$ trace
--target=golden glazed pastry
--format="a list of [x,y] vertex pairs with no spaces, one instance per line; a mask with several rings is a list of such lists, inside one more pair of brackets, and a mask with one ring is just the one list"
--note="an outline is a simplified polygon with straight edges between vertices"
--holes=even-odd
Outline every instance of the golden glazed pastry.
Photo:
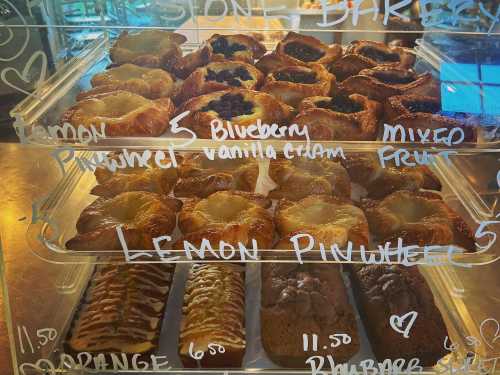
[[127,31],[122,32],[110,50],[110,58],[114,64],[119,65],[130,63],[151,68],[162,68],[170,70],[173,66],[182,56],[180,45],[187,41],[186,37],[180,34],[159,30],[144,30],[138,33],[129,33]]
[[101,124],[105,123],[105,136],[158,136],[165,132],[168,126],[170,118],[174,110],[174,106],[169,98],[162,98],[154,100],[147,99],[139,95],[125,91],[114,91],[114,92],[99,94],[88,97],[78,102],[67,110],[63,115],[61,119],[62,123],[69,123],[76,127],[83,126],[88,128],[92,126],[99,130]]
[[331,97],[317,96],[304,99],[299,107],[299,113],[292,122],[297,124],[302,127],[306,127],[311,140],[375,140],[378,132],[378,126],[381,115],[382,105],[379,103],[359,94],[352,94],[348,96],[340,94]]
[[324,66],[320,64],[313,63],[308,66],[290,66],[279,68],[269,73],[261,90],[269,93],[288,105],[295,107],[305,98],[313,96],[324,96],[329,94],[332,86],[335,84],[335,77],[328,72]]
[[[463,142],[475,142],[477,139],[477,133],[473,123],[467,126],[467,118],[459,119],[449,117],[442,114],[441,109],[441,103],[439,99],[427,96],[417,95],[402,95],[390,97],[386,100],[385,107],[385,115],[387,123],[393,125],[399,124],[406,128],[414,130],[415,136],[415,142],[427,141],[432,143],[433,139],[432,133],[427,139],[423,140],[416,130],[420,129],[425,132],[425,130],[448,129],[444,132],[440,132],[439,137],[445,138],[451,135],[451,131],[455,128],[460,128],[463,133]],[[459,142],[461,135],[457,134],[451,137],[454,141]]]
[[261,42],[251,35],[240,34],[226,35],[214,34],[197,50],[181,58],[175,65],[173,70],[178,77],[185,79],[196,69],[213,61],[220,61],[231,60],[240,61],[253,64],[255,59],[259,58],[266,52],[266,48]]
[[[228,90],[215,92],[190,99],[178,108],[177,113],[179,114],[185,111],[190,111],[190,113],[180,121],[181,125],[194,131],[199,138],[209,139],[212,138],[211,129],[211,122],[217,120],[222,123],[222,128],[227,128],[228,120],[231,124],[244,128],[256,124],[257,120],[261,120],[262,124],[271,124],[275,123],[281,126],[287,125],[292,112],[292,108],[276,99],[271,95],[266,93],[236,88]],[[240,138],[236,133],[235,139]]]
[[93,88],[88,91],[80,93],[77,97],[77,101],[93,95],[120,90],[128,91],[140,95],[149,99],[157,99],[163,97],[170,97],[174,90],[174,82],[170,74],[161,69],[155,69],[142,67],[132,64],[122,64],[124,65],[109,69],[92,77],[91,82]]
[[274,233],[274,226],[271,214],[265,209],[270,207],[271,201],[263,196],[247,192],[231,191],[219,191],[203,199],[193,198],[185,201],[183,208],[179,215],[179,228],[184,235],[184,239],[193,244],[199,245],[203,239],[209,240],[212,247],[216,248],[221,240],[234,245],[242,244],[249,247],[255,238],[259,249],[267,249],[271,247]]
[[280,199],[284,198],[288,200],[296,201],[311,195],[323,194],[328,195],[334,195],[340,197],[349,198],[351,191],[349,176],[344,168],[339,162],[334,161],[324,158],[313,159],[307,158],[298,158],[288,159],[282,158],[277,160],[271,160],[269,174],[272,180],[278,185],[277,189],[270,192],[269,197],[273,199]]
[[[209,264],[193,264],[186,284],[179,339],[179,353],[184,367],[191,368],[198,368],[198,363],[190,354],[190,345],[194,345],[192,352],[200,351],[205,354],[199,362],[202,368],[216,368],[241,367],[246,345],[245,334],[245,269],[243,265],[223,263],[213,263]],[[222,346],[225,350],[222,354],[214,344]],[[216,353],[211,352],[215,349]]]
[[311,36],[301,35],[294,32],[289,32],[285,38],[277,44],[276,48],[272,53],[265,55],[257,62],[256,67],[267,74],[278,68],[293,65],[306,66],[312,63],[317,63],[325,65],[330,64],[339,58],[342,54],[342,46],[335,44],[328,46],[316,38]]
[[445,245],[454,244],[462,247],[467,251],[475,251],[475,241],[471,230],[462,218],[446,205],[438,194],[429,192],[396,191],[379,201],[366,199],[361,202],[369,223],[370,229],[380,243],[390,242],[397,245],[398,238],[402,238],[404,244],[421,246],[430,245]]
[[71,250],[94,251],[121,250],[122,246],[117,235],[116,227],[120,226],[129,249],[141,250],[153,248],[152,238],[164,235],[168,235],[174,230],[176,223],[176,214],[180,209],[182,205],[179,200],[149,192],[136,191],[122,193],[112,198],[100,197],[82,211],[76,225],[78,234],[66,242],[66,247]]
[[252,90],[257,90],[263,82],[263,75],[260,71],[250,64],[238,61],[216,61],[195,70],[184,82],[180,91],[177,101],[182,102],[190,98],[216,91],[220,91],[234,87],[239,87]]
[[218,191],[231,190],[236,190],[253,192],[255,187],[259,172],[256,160],[251,158],[231,159],[220,159],[210,160],[203,154],[193,154],[185,157],[183,162],[179,167],[179,180],[174,189],[175,196],[180,197],[200,197],[205,198]]
[[427,166],[416,166],[412,167],[400,166],[396,166],[393,161],[388,163],[385,168],[381,166],[378,157],[375,153],[356,153],[346,155],[346,159],[341,161],[347,170],[352,182],[358,183],[366,189],[368,197],[376,199],[380,199],[395,191],[400,190],[417,191],[420,189],[437,190],[441,190],[441,184],[439,180]]
[[275,216],[275,221],[277,229],[282,238],[295,233],[312,233],[314,238],[328,245],[335,243],[342,247],[346,245],[348,241],[352,241],[354,246],[367,245],[369,237],[368,224],[365,216],[362,210],[355,206],[347,199],[324,195],[311,195],[297,202],[295,202],[284,199],[280,200],[276,209]]
[[397,95],[404,95],[413,94],[433,96],[439,96],[440,89],[439,85],[430,73],[417,74],[410,70],[393,67],[380,66],[375,68],[362,70],[359,74],[348,78],[341,83],[341,89],[348,94],[357,93],[364,95],[371,99],[384,102],[386,98]]
[[[98,184],[91,190],[91,194],[106,197],[112,197],[124,192],[131,191],[147,191],[166,195],[173,189],[178,177],[177,168],[172,167],[166,168],[170,161],[167,156],[161,160],[161,167],[154,162],[146,167],[140,166],[128,167],[122,153],[107,155],[107,161],[97,167],[94,173]],[[115,171],[109,168],[113,168],[114,165],[118,166]]]
[[388,46],[381,42],[369,41],[364,40],[362,41],[353,41],[347,48],[343,57],[333,63],[330,67],[330,71],[336,76],[339,81],[342,81],[349,77],[356,75],[362,70],[372,68],[377,66],[394,67],[399,67],[404,69],[411,68],[415,61],[415,55],[411,53],[408,49],[396,46]]
[[124,353],[128,355],[138,354],[145,355],[154,352],[157,348],[167,301],[169,296],[175,265],[165,264],[142,263],[140,264],[101,264],[97,265],[71,327],[67,344],[70,353],[88,352],[96,356],[101,353]]

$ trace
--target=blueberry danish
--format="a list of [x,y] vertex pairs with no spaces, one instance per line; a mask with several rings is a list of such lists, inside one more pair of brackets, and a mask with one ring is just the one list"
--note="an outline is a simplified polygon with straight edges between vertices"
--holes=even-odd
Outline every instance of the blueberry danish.
[[326,65],[330,64],[337,60],[342,54],[342,46],[334,44],[329,46],[323,43],[319,40],[311,36],[301,35],[294,32],[289,32],[285,38],[279,42],[275,50],[271,53],[264,56],[257,62],[256,67],[266,74],[278,68],[293,65],[306,66],[315,63]]
[[[232,89],[228,90],[215,92],[190,99],[178,108],[177,113],[181,113],[187,111],[191,112],[180,121],[181,125],[194,131],[199,138],[212,138],[211,125],[227,129],[229,122],[233,126],[243,130],[248,127],[255,124],[259,121],[264,124],[277,124],[280,126],[286,126],[292,113],[292,108],[276,99],[274,96],[266,93],[243,89]],[[230,138],[239,139],[249,138],[236,133]]]
[[261,90],[269,93],[277,98],[287,104],[295,107],[305,98],[313,96],[324,96],[329,94],[332,86],[335,81],[335,77],[327,71],[325,67],[320,64],[313,63],[308,66],[291,66],[280,68],[268,74],[264,85]]
[[250,64],[238,61],[216,61],[195,70],[184,82],[177,98],[178,103],[194,97],[216,91],[226,90],[234,87],[255,90],[259,88],[263,80],[263,73]]

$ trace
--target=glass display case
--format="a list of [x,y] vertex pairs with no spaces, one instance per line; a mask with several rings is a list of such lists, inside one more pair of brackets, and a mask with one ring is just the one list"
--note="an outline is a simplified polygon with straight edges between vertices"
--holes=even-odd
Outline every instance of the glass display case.
[[[14,375],[135,373],[180,374],[495,374],[500,372],[500,281],[497,270],[500,253],[500,105],[499,4],[483,1],[380,1],[194,0],[112,1],[40,0],[19,4],[0,0],[0,88],[6,96],[16,93],[16,103],[9,111],[19,144],[6,163],[6,183],[19,185],[17,200],[28,199],[29,215],[15,222],[8,204],[0,254],[5,316]],[[22,247],[9,233],[20,231]]]

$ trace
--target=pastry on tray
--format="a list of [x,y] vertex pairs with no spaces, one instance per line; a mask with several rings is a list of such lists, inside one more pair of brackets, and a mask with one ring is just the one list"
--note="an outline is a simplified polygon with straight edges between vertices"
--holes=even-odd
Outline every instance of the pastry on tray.
[[[244,129],[251,125],[255,125],[259,119],[263,124],[270,125],[274,123],[285,127],[288,123],[292,113],[293,108],[281,102],[271,95],[266,93],[250,90],[233,88],[225,91],[219,91],[193,98],[184,103],[178,108],[176,113],[180,114],[186,111],[191,112],[180,121],[180,125],[186,128],[193,130],[199,138],[209,139],[212,138],[211,126],[215,121],[220,123],[213,126],[215,128],[227,129],[228,122],[241,128]],[[243,139],[244,137],[235,132],[235,139]]]
[[338,81],[342,81],[351,76],[357,75],[360,71],[378,66],[389,67],[399,67],[404,69],[411,68],[415,61],[415,55],[408,49],[396,46],[388,46],[383,43],[379,42],[363,40],[357,40],[352,42],[347,48],[343,56],[332,64],[330,66],[330,71],[336,76]]
[[[415,142],[433,142],[433,134],[429,135],[426,139],[422,139],[417,130],[418,129],[422,130],[425,134],[426,129],[435,130],[440,129],[439,138],[445,139],[450,137],[451,141],[459,143],[464,142],[474,142],[477,140],[476,123],[468,123],[467,117],[463,118],[454,118],[450,115],[444,115],[441,109],[441,103],[439,99],[433,97],[418,95],[400,95],[388,98],[385,103],[385,115],[387,123],[393,125],[399,124],[408,129],[413,129],[415,136]],[[461,132],[457,133],[455,128],[460,128]],[[453,136],[452,132],[456,133]]]
[[313,96],[324,96],[329,94],[332,87],[335,83],[335,77],[329,73],[325,67],[320,64],[312,63],[307,66],[287,66],[276,69],[268,74],[261,90],[271,94],[283,102],[291,106],[295,107],[305,98]]
[[219,159],[211,160],[202,154],[193,154],[184,157],[182,164],[178,167],[179,180],[175,186],[174,191],[175,196],[180,197],[199,197],[204,198],[218,191],[229,190],[236,190],[253,192],[256,184],[259,171],[257,161],[252,158],[230,159]]
[[[173,167],[167,168],[160,167],[154,163],[150,166],[145,167],[139,166],[111,169],[108,167],[114,165],[121,166],[125,166],[126,162],[122,154],[118,153],[113,153],[106,156],[107,161],[97,167],[94,173],[98,184],[91,190],[91,194],[106,197],[112,197],[124,192],[131,191],[147,191],[165,195],[170,193],[177,181],[178,175],[178,169]],[[163,166],[169,164],[169,159],[165,157],[161,165]]]
[[[261,308],[260,312],[261,340],[264,349],[271,360],[282,367],[303,369],[310,366],[304,361],[312,355],[322,356],[331,355],[336,364],[346,362],[358,352],[360,345],[357,325],[353,308],[349,301],[347,291],[342,278],[339,265],[334,264],[263,263],[262,268]],[[350,336],[349,344],[332,347],[333,340],[330,335],[342,334]],[[318,335],[317,352],[312,349],[312,334]],[[309,345],[309,351],[303,349],[303,334],[308,335]]]
[[128,248],[132,250],[153,249],[153,238],[170,234],[176,226],[176,214],[180,209],[182,205],[179,200],[154,193],[139,191],[121,193],[111,198],[100,197],[82,211],[76,224],[77,234],[66,242],[66,248],[71,250],[92,251],[121,250],[124,246],[120,243],[116,227],[120,226]]
[[270,162],[269,176],[278,186],[276,189],[270,192],[269,197],[273,199],[280,199],[284,198],[288,200],[295,201],[302,199],[310,195],[321,194],[330,195],[347,198],[350,197],[351,189],[349,176],[343,166],[338,162],[324,158],[313,159],[296,157],[292,159],[281,158]]
[[306,127],[311,140],[339,140],[358,141],[375,140],[377,136],[379,123],[381,116],[382,105],[381,104],[362,95],[354,94],[347,96],[339,93],[332,97],[318,96],[314,96],[303,100],[299,107],[299,113],[292,122],[297,124],[302,127]]
[[173,70],[178,77],[185,79],[196,69],[209,63],[209,62],[218,61],[232,60],[245,62],[253,65],[255,59],[259,59],[266,51],[265,46],[258,40],[251,35],[241,34],[223,35],[213,34],[206,42],[202,44],[198,50],[184,56],[175,63]]
[[66,344],[68,352],[75,353],[87,352],[94,355],[115,353],[138,354],[145,356],[154,352],[157,348],[165,310],[171,286],[175,266],[170,264],[144,264],[115,264],[97,265],[71,326]]
[[275,221],[277,230],[282,238],[291,234],[308,232],[313,233],[314,240],[324,243],[326,247],[336,243],[341,248],[345,247],[350,240],[355,247],[362,245],[367,245],[369,239],[368,224],[365,215],[361,209],[353,205],[348,199],[335,197],[326,195],[310,195],[303,199],[295,202],[283,199],[278,202],[275,213]]
[[169,73],[161,69],[155,68],[147,68],[128,63],[117,67],[111,68],[101,73],[94,75],[91,80],[92,89],[81,93],[77,96],[77,100],[81,100],[90,96],[119,90],[128,91],[142,96],[149,99],[157,99],[163,97],[171,97],[174,91],[174,81]]
[[174,105],[169,98],[163,98],[152,100],[143,97],[137,94],[125,91],[115,91],[113,92],[93,95],[89,96],[75,104],[64,112],[61,119],[61,123],[68,123],[76,127],[83,126],[87,128],[93,127],[99,130],[102,124],[104,124],[105,136],[158,136],[164,133],[169,124],[169,121],[174,111]]
[[306,66],[312,63],[317,63],[327,65],[337,60],[342,54],[342,46],[335,44],[331,45],[327,45],[316,38],[311,36],[301,35],[294,32],[289,32],[285,38],[278,43],[274,51],[265,55],[257,62],[256,67],[267,74],[278,68],[294,65]]
[[127,31],[122,32],[110,50],[110,57],[114,65],[121,65],[126,63],[130,63],[151,68],[163,68],[169,71],[177,60],[182,57],[182,52],[179,46],[187,40],[184,35],[161,30],[143,30],[137,33],[130,33]]
[[420,246],[431,245],[456,245],[461,247],[467,252],[475,252],[475,242],[473,233],[467,223],[443,201],[439,194],[431,192],[397,191],[380,200],[364,199],[361,204],[368,220],[370,231],[378,242],[383,243],[390,242],[394,247],[400,237],[405,245],[416,245]]
[[190,98],[216,91],[220,91],[234,87],[240,87],[245,89],[254,90],[259,89],[263,81],[263,74],[252,65],[241,61],[214,61],[205,66],[196,69],[183,83],[179,94],[176,100],[182,102]]
[[208,240],[212,248],[218,248],[220,240],[235,246],[240,245],[252,247],[252,239],[256,241],[259,249],[269,249],[272,245],[274,233],[274,226],[272,216],[267,209],[271,206],[271,201],[262,195],[238,191],[218,191],[203,199],[199,198],[186,199],[178,219],[178,225],[184,237],[174,246],[179,249],[181,241],[187,241],[198,246],[204,240]]
[[420,189],[437,190],[441,190],[441,183],[435,174],[426,166],[416,166],[412,167],[396,166],[394,162],[387,162],[386,166],[382,167],[376,153],[366,153],[359,153],[347,154],[345,160],[341,160],[349,175],[352,182],[359,184],[366,189],[368,197],[376,199],[382,198],[398,190],[418,191]]
[[341,90],[348,94],[356,93],[364,95],[371,99],[384,102],[386,98],[397,95],[405,95],[414,94],[431,96],[435,97],[439,96],[440,90],[439,83],[434,79],[430,73],[426,73],[418,74],[410,70],[394,67],[379,66],[371,69],[366,69],[361,71],[356,75],[349,77],[341,83]]
[[[193,264],[186,284],[182,318],[179,337],[179,353],[184,367],[191,368],[203,367],[208,368],[214,368],[241,367],[246,346],[245,333],[245,269],[242,265],[226,263],[208,263],[206,264]],[[202,359],[197,361],[189,354],[199,352],[204,354]]]
[[[364,323],[372,349],[378,362],[382,362],[388,359],[393,360],[402,358],[407,361],[418,357],[420,366],[427,367],[435,366],[436,362],[449,353],[444,347],[445,339],[448,335],[447,330],[440,312],[436,305],[431,291],[416,267],[407,267],[399,265],[352,265],[351,279],[360,315]],[[397,332],[393,327],[402,329],[409,327],[407,332]],[[409,325],[410,320],[415,316],[413,324]]]

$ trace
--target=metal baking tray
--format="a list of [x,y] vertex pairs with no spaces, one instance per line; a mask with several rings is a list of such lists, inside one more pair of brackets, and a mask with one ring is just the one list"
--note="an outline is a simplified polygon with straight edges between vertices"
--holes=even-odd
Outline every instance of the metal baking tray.
[[[238,146],[242,148],[248,148],[249,141],[243,140],[236,140],[216,141],[204,139],[197,139],[186,144],[188,139],[180,137],[169,130],[160,137],[109,137],[88,143],[83,143],[76,138],[53,138],[47,133],[48,126],[59,125],[59,121],[63,111],[76,102],[76,97],[79,92],[89,89],[92,76],[106,69],[110,62],[108,53],[111,42],[107,33],[103,33],[100,37],[83,49],[79,55],[70,60],[62,66],[33,93],[11,110],[10,115],[15,119],[14,124],[15,129],[21,142],[48,146],[67,145],[80,149],[145,148],[153,149],[174,147],[178,150],[201,150],[205,147],[218,147],[222,145]],[[500,138],[491,136],[491,126],[486,128],[478,127],[478,143],[466,142],[450,147],[444,144],[399,142],[365,141],[324,141],[312,143],[320,143],[325,147],[341,147],[347,151],[377,150],[385,145],[390,144],[411,149],[425,149],[431,151],[451,149],[461,152],[471,152],[500,151]],[[415,49],[417,56],[416,71],[431,71],[435,76],[439,76],[440,57],[426,49],[424,43]],[[271,144],[276,150],[281,150],[286,141],[280,140],[260,140],[263,145]],[[200,45],[191,43],[183,46],[185,52],[191,51]],[[297,145],[306,143],[299,141],[292,141]],[[492,127],[496,129],[500,124],[495,122]],[[380,133],[378,139],[382,139]]]
[[[27,233],[31,249],[38,256],[50,262],[63,263],[97,263],[108,262],[111,256],[124,258],[124,252],[120,250],[76,251],[65,249],[65,243],[76,234],[76,223],[81,212],[98,197],[89,194],[96,182],[95,177],[90,171],[83,172],[75,163],[69,168],[59,183],[43,203],[35,208],[37,220],[32,220]],[[497,220],[487,203],[491,196],[481,190],[475,191],[454,165],[437,158],[437,163],[432,165],[432,169],[441,182],[442,186],[441,194],[445,202],[465,220],[474,232],[483,225],[483,231],[488,229],[500,235],[500,225],[484,226],[484,222]],[[266,262],[268,256],[273,256],[284,262],[297,262],[294,250],[259,249],[257,259],[247,259],[248,262]],[[464,254],[459,258],[470,263],[486,262],[500,256],[500,242],[496,241],[488,251]],[[164,248],[170,250],[172,256],[179,255],[176,263],[193,262],[193,259],[188,258],[183,250],[172,250],[168,247],[182,235],[177,227],[172,234],[172,241]],[[130,255],[145,251],[148,256],[137,257],[136,261],[160,262],[165,261],[153,250],[129,249]],[[464,250],[452,245],[438,247],[432,251],[446,257],[450,249],[460,253]],[[360,249],[353,249],[352,259],[345,262],[361,262]],[[418,264],[422,264],[425,253],[424,248],[416,249]],[[487,245],[490,236],[478,239],[478,246]],[[323,261],[319,258],[304,258],[305,262]],[[77,154],[89,157],[93,151],[85,151]],[[222,259],[206,258],[201,261],[223,261]],[[453,159],[458,165],[465,156]],[[228,262],[239,260],[241,258],[230,258]],[[453,254],[446,262],[454,258]],[[330,256],[329,261],[335,262]],[[312,250],[310,254],[315,255]]]

